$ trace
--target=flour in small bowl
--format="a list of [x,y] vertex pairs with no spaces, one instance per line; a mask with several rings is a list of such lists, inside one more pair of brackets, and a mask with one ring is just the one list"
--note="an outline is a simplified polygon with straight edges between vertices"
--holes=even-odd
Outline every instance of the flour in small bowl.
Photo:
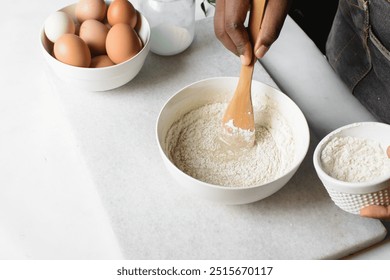
[[383,147],[381,147],[380,143],[372,140],[349,136],[336,136],[329,141],[321,152],[321,163],[326,173],[332,177],[345,182],[366,182],[390,173],[390,160],[387,156]]
[[265,106],[255,111],[256,133],[255,145],[250,148],[235,150],[231,149],[220,139],[223,115],[227,107],[228,103],[212,103],[189,112],[176,121],[168,131],[167,138],[169,158],[180,170],[193,177],[204,182],[227,187],[244,187],[261,185],[271,181],[283,175],[291,166],[294,160],[294,144],[291,129],[287,122],[277,110],[271,106]]

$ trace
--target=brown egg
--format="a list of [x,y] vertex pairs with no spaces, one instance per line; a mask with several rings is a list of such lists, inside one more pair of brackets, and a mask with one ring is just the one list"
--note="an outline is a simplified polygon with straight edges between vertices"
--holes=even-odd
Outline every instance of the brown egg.
[[75,23],[75,33],[74,34],[79,36],[80,30],[80,24],[79,23]]
[[115,65],[110,59],[107,55],[98,55],[100,56],[93,57],[91,61],[90,67],[93,68],[97,68],[106,67],[110,66]]
[[137,22],[137,15],[136,10],[132,4],[129,1],[125,0],[114,0],[109,6],[107,13],[107,18],[110,25],[112,26],[118,23],[124,23],[128,24],[133,28],[136,26]]
[[136,24],[134,28],[137,33],[140,31],[142,22],[141,17],[141,15],[139,11],[137,9],[136,11],[137,16],[137,20]]
[[75,66],[82,67],[89,67],[91,60],[91,56],[90,51],[87,45],[81,38],[74,34],[65,34],[58,38],[54,45],[54,52],[55,58],[64,63]]
[[94,19],[99,21],[103,21],[106,15],[107,8],[106,4],[104,0],[81,0],[77,3],[75,11],[76,17],[79,23],[81,23],[89,19]]
[[143,46],[143,41],[142,40],[139,36],[137,32],[138,41],[139,39],[140,49],[142,49],[144,45]]
[[88,46],[90,50],[92,55],[100,55],[106,53],[105,47],[106,37],[109,29],[106,25],[99,21],[92,19],[90,19],[83,22],[80,27],[80,35],[79,33],[80,38],[84,40],[84,41]]
[[122,23],[118,23],[113,26],[108,33],[106,40],[106,50],[108,55],[113,62],[117,64],[129,59],[138,53],[141,49],[140,41],[138,36],[134,29],[130,26],[126,24]]

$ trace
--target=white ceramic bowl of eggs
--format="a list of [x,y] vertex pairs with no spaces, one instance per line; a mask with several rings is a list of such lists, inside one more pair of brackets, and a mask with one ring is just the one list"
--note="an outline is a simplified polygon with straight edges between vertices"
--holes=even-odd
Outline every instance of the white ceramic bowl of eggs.
[[[276,89],[257,81],[252,81],[252,96],[255,115],[257,144],[249,150],[234,150],[231,158],[229,147],[225,148],[218,138],[218,128],[222,126],[222,116],[227,104],[234,92],[239,79],[235,77],[220,77],[207,79],[194,83],[178,91],[164,105],[158,117],[156,128],[156,137],[162,159],[168,171],[178,183],[182,189],[197,197],[224,204],[246,204],[261,200],[273,194],[282,188],[296,172],[308,151],[310,135],[306,119],[297,105],[284,94]],[[274,146],[267,148],[260,143],[266,141],[257,136],[263,128],[264,138],[273,138],[277,149],[281,152],[274,155],[270,153]],[[200,172],[208,173],[206,177],[197,176],[185,169],[190,166]],[[192,145],[193,150],[185,151],[180,151],[180,145],[187,146]],[[252,149],[256,149],[255,161],[251,163]],[[284,169],[277,170],[275,165],[279,160]],[[276,171],[273,176],[267,177],[271,169]],[[202,128],[192,127],[197,122]],[[213,109],[217,110],[215,115]]]
[[390,160],[387,154],[387,150],[390,145],[390,125],[378,122],[359,122],[346,125],[331,132],[320,141],[315,150],[313,156],[313,161],[315,169],[319,177],[335,204],[343,210],[353,214],[359,214],[361,209],[369,205],[390,205]]
[[119,87],[131,81],[140,71],[149,52],[150,30],[149,24],[145,17],[137,11],[129,1],[123,0],[106,1],[100,0],[82,0],[54,12],[47,17],[40,33],[40,44],[43,55],[51,70],[62,80],[78,88],[91,91],[105,91]]

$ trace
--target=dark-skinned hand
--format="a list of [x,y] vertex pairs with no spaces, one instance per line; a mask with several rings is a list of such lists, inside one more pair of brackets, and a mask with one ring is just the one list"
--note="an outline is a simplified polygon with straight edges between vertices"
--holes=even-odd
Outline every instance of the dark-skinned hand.
[[[386,206],[382,206],[372,205],[361,209],[360,211],[360,215],[364,217],[368,217],[373,218],[384,220],[390,220],[390,205]],[[390,159],[390,145],[387,149],[387,155]],[[390,181],[388,191],[390,192]]]
[[261,28],[258,35],[253,50],[249,38],[248,33],[244,25],[248,10],[250,9],[251,0],[216,0],[216,6],[214,18],[214,29],[216,36],[228,50],[240,57],[243,65],[248,65],[252,58],[252,52],[258,58],[262,58],[271,46],[278,38],[288,12],[290,6],[291,0],[268,0],[266,6]]

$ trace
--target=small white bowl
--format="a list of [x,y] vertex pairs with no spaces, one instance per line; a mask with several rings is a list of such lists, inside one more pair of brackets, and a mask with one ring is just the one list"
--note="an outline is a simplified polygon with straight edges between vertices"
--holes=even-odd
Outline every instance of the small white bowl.
[[[132,80],[139,72],[143,66],[150,49],[150,27],[148,22],[145,17],[141,14],[141,27],[138,33],[144,45],[140,52],[129,60],[113,66],[98,68],[87,68],[71,66],[61,62],[56,59],[51,55],[53,46],[53,43],[50,42],[45,35],[43,26],[41,29],[40,36],[40,45],[43,56],[53,72],[62,80],[76,87],[90,91],[104,91],[113,89],[121,86]],[[75,10],[77,4],[72,4],[59,10],[69,14],[76,23]]]
[[293,176],[303,160],[308,150],[310,137],[309,130],[305,117],[297,105],[283,93],[267,85],[257,81],[253,81],[252,86],[252,96],[257,97],[269,98],[270,103],[276,104],[278,110],[288,123],[291,129],[294,140],[294,144],[295,156],[290,166],[283,175],[266,184],[247,187],[235,187],[215,185],[198,180],[188,175],[175,166],[168,156],[168,144],[166,140],[166,136],[172,124],[185,114],[204,105],[219,102],[228,102],[231,98],[234,92],[238,82],[238,78],[234,77],[221,77],[207,79],[194,83],[180,90],[171,97],[166,103],[159,114],[156,127],[156,135],[159,149],[164,163],[168,171],[177,181],[181,186],[192,194],[205,199],[225,204],[246,204],[261,200],[273,194],[282,188]]
[[335,204],[343,210],[353,214],[359,214],[361,208],[371,205],[390,205],[390,173],[369,182],[345,182],[332,177],[326,173],[321,163],[321,154],[325,146],[335,137],[351,136],[376,141],[384,148],[384,152],[386,155],[386,149],[390,144],[390,125],[378,122],[357,122],[341,127],[331,132],[320,141],[315,150],[313,156],[313,161],[316,172]]

